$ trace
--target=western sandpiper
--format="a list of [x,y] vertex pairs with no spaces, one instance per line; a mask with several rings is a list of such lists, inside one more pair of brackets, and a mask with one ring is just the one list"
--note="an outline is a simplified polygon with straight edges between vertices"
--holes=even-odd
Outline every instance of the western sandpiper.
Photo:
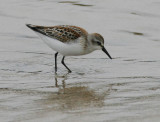
[[66,65],[64,62],[65,56],[73,56],[84,55],[92,52],[96,50],[101,50],[107,54],[110,59],[112,59],[112,58],[105,48],[104,45],[104,39],[101,35],[97,33],[93,33],[89,34],[86,30],[80,27],[69,25],[62,25],[46,27],[47,26],[40,26],[28,24],[25,25],[28,27],[38,34],[41,38],[49,47],[55,51],[56,51],[55,56],[55,74],[57,71],[57,57],[58,53],[62,54],[63,56],[61,63],[66,67],[69,73],[71,73],[71,71]]

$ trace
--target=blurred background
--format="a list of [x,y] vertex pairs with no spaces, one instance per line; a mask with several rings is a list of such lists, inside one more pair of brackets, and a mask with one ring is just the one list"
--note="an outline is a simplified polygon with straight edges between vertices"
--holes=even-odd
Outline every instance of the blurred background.
[[[0,0],[0,88],[0,122],[6,122],[29,121],[33,122],[37,121],[41,122],[45,121],[50,122],[70,122],[74,121],[81,122],[136,122],[158,122],[160,119],[160,50],[160,0],[78,0],[71,1],[57,0]],[[84,28],[90,33],[96,32],[102,34],[105,40],[105,47],[114,59],[110,60],[102,51],[96,51],[90,54],[82,56],[67,57],[66,64],[73,72],[67,75],[67,71],[61,63],[61,55],[58,56],[58,78],[54,74],[54,51],[49,48],[34,32],[24,25],[29,23],[30,24],[49,26],[60,25],[75,25]]]

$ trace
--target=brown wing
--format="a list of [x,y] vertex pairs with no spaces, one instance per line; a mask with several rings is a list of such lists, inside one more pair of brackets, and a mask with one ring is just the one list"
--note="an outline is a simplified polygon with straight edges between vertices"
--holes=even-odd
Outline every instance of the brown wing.
[[87,36],[88,32],[84,29],[83,28],[71,25],[61,25],[59,26],[69,28],[73,30],[82,36]]
[[67,42],[71,40],[74,40],[80,37],[80,36],[84,36],[85,35],[84,32],[87,33],[84,29],[74,26],[63,25],[50,27],[38,26],[30,25],[26,25],[33,30],[42,34],[58,40],[62,42]]

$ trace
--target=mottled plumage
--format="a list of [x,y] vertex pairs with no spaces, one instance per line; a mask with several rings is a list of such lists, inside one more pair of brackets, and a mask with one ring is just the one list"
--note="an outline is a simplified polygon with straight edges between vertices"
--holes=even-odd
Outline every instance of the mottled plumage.
[[64,25],[60,25],[58,26],[49,27],[39,26],[32,26],[32,29],[42,34],[58,40],[62,42],[70,42],[77,39],[78,38],[82,36],[87,37],[87,33],[88,35],[87,31],[81,28],[76,26]]
[[70,73],[72,71],[65,65],[64,60],[65,56],[73,56],[84,55],[93,52],[94,50],[98,50],[101,49],[108,55],[110,59],[112,59],[108,52],[107,51],[104,46],[104,39],[100,34],[96,33],[87,34],[89,33],[84,29],[80,27],[69,25],[63,25],[47,27],[48,26],[39,26],[35,25],[27,24],[27,26],[37,33],[46,44],[51,48],[57,52],[55,55],[55,72],[57,72],[57,57],[58,53],[61,53],[63,56],[62,60],[62,64],[67,68]]

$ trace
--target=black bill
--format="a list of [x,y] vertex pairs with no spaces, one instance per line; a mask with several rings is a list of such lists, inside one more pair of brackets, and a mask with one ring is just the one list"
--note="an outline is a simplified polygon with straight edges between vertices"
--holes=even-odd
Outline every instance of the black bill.
[[106,53],[109,58],[112,59],[112,58],[108,52],[103,45],[102,50],[102,51]]

